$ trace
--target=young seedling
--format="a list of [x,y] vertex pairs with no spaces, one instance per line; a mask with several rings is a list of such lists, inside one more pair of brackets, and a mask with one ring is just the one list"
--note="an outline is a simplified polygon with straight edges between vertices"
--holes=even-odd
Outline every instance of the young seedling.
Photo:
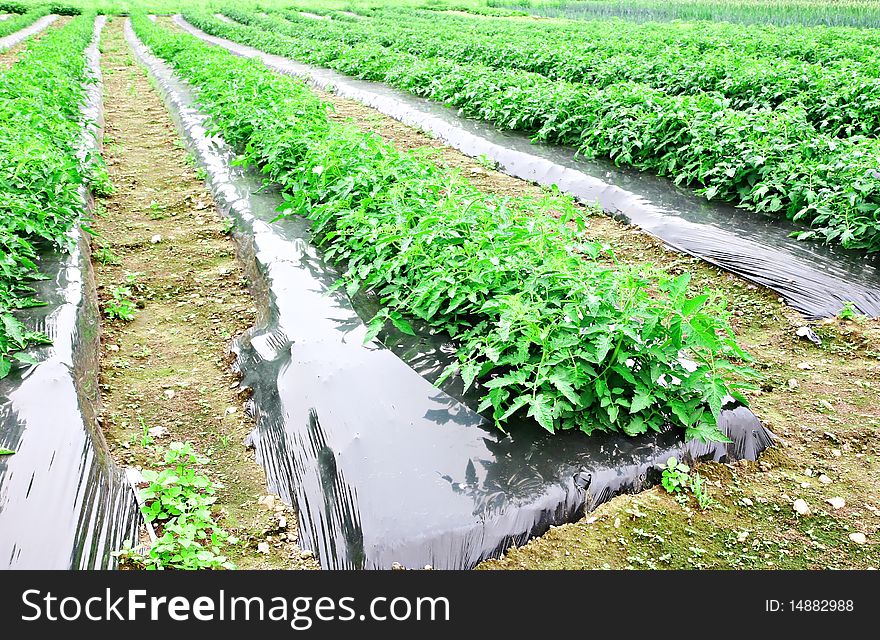
[[142,428],[142,433],[141,444],[144,448],[148,448],[154,443],[154,439],[149,433],[149,428],[146,423],[143,417],[139,415],[138,419]]
[[131,287],[125,286],[117,286],[111,290],[111,299],[105,304],[105,313],[109,319],[114,320],[130,321],[134,319],[136,311],[136,305],[132,298],[132,291]]
[[222,553],[224,547],[239,543],[238,539],[225,532],[215,520],[212,511],[215,500],[215,484],[206,476],[196,472],[195,467],[207,462],[206,458],[198,455],[189,443],[174,442],[164,454],[164,468],[158,471],[145,469],[143,476],[147,486],[138,492],[143,504],[141,510],[146,520],[155,526],[160,534],[145,556],[129,544],[115,554],[122,562],[149,569],[235,569],[234,565]]
[[110,248],[101,246],[92,253],[94,260],[106,266],[111,265],[120,265],[119,258]]
[[838,314],[838,318],[842,320],[854,320],[857,316],[861,315],[858,309],[854,303],[848,300]]
[[662,469],[661,484],[667,492],[672,494],[681,492],[689,487],[691,482],[689,466],[680,462],[674,457],[670,457]]

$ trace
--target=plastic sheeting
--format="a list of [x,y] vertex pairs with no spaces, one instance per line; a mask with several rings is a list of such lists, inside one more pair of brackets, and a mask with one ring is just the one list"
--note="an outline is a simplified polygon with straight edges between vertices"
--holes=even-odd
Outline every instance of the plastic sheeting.
[[38,33],[44,30],[52,23],[60,17],[54,14],[41,17],[33,23],[22,29],[6,36],[0,39],[0,51],[10,48],[15,46],[29,37]]
[[585,511],[621,492],[638,490],[654,482],[655,465],[669,458],[753,459],[771,443],[770,435],[747,408],[725,410],[721,426],[733,441],[731,445],[684,443],[675,431],[632,439],[618,436],[588,438],[579,433],[547,434],[532,424],[517,425],[506,436],[453,396],[458,380],[439,390],[430,381],[452,350],[434,335],[406,343],[387,333],[384,342],[364,344],[367,298],[354,305],[343,292],[328,290],[338,276],[310,244],[307,221],[293,217],[273,223],[281,197],[261,188],[261,176],[231,165],[234,155],[222,140],[206,135],[203,116],[194,107],[194,93],[173,74],[171,67],[151,54],[139,41],[128,23],[125,34],[140,61],[155,79],[190,148],[206,169],[216,202],[236,224],[234,236],[260,310],[259,322],[238,345],[238,364],[243,374],[243,385],[252,388],[256,428],[250,436],[271,488],[299,509],[300,545],[314,552],[324,568],[389,568],[395,561],[409,567],[468,568],[558,524],[578,519]]
[[207,34],[175,15],[174,21],[189,33],[244,57],[258,58],[273,69],[286,74],[307,77],[316,86],[360,102],[411,126],[427,131],[471,157],[484,156],[497,164],[507,174],[544,185],[556,184],[561,190],[585,202],[597,202],[605,211],[639,227],[674,248],[776,291],[793,307],[811,318],[835,316],[846,302],[853,302],[863,314],[880,316],[880,259],[837,247],[793,240],[788,234],[804,229],[786,221],[710,201],[659,177],[614,166],[612,162],[590,161],[575,157],[574,149],[549,145],[534,145],[522,134],[499,132],[486,123],[463,118],[454,110],[377,83],[361,81],[321,68],[305,65],[234,42]]
[[[29,327],[46,333],[52,340],[51,346],[31,351],[40,364],[16,370],[0,382],[0,446],[16,451],[14,455],[0,456],[0,568],[43,569],[107,568],[115,565],[110,553],[121,548],[125,540],[134,540],[140,519],[134,493],[123,472],[114,465],[95,419],[98,404],[97,365],[99,314],[87,243],[76,228],[70,234],[75,247],[70,253],[54,252],[41,257],[41,270],[48,278],[36,283],[37,297],[48,304],[28,310],[19,316]],[[89,84],[83,115],[87,123],[79,157],[97,145],[101,129],[101,85]],[[100,79],[98,42],[105,20],[102,16],[96,21],[94,38],[86,53],[90,69]],[[84,205],[89,197],[83,189]]]

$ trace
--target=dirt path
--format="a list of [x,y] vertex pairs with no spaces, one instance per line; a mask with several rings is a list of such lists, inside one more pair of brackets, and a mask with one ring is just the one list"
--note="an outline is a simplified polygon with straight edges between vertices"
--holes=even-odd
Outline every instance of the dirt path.
[[314,565],[296,546],[295,515],[277,501],[257,502],[266,495],[263,472],[242,444],[252,426],[230,367],[229,342],[252,322],[256,313],[235,254],[235,247],[194,164],[182,145],[169,115],[143,70],[137,66],[123,36],[123,18],[114,18],[103,32],[101,65],[104,76],[105,154],[116,193],[100,202],[93,228],[100,234],[93,242],[93,261],[103,309],[109,302],[115,287],[128,286],[138,307],[133,321],[104,319],[102,330],[101,375],[103,427],[114,456],[123,465],[152,467],[171,441],[188,441],[211,460],[202,471],[221,484],[218,503],[224,526],[247,544],[229,553],[240,568],[300,568]]
[[[754,367],[765,376],[757,390],[748,393],[753,409],[779,438],[778,446],[764,455],[760,464],[702,464],[698,471],[712,481],[709,490],[716,503],[706,511],[698,511],[692,499],[683,506],[660,490],[616,498],[577,524],[558,527],[499,561],[485,563],[485,568],[705,568],[851,568],[880,567],[880,396],[880,320],[829,321],[815,327],[824,341],[820,347],[797,337],[796,330],[806,322],[801,315],[782,304],[775,294],[698,260],[673,251],[643,232],[600,214],[589,219],[588,236],[610,242],[621,262],[657,263],[673,273],[692,272],[694,291],[708,286],[720,290],[728,300],[734,326],[741,344],[757,358]],[[458,170],[479,189],[488,193],[541,196],[543,188],[499,172],[421,132],[357,102],[318,90],[314,91],[334,108],[333,117],[380,135],[401,150],[430,149],[435,162]],[[795,500],[805,499],[812,513],[801,517],[792,508]],[[846,505],[835,509],[827,500],[841,497]],[[849,534],[864,534],[866,543],[853,542]],[[159,18],[165,27],[176,28],[168,18]]]
[[4,50],[0,50],[0,70],[8,69],[13,66],[18,59],[21,53],[32,43],[39,41],[54,29],[60,28],[69,23],[72,17],[68,16],[60,16],[45,29],[35,35],[31,36],[14,46]]

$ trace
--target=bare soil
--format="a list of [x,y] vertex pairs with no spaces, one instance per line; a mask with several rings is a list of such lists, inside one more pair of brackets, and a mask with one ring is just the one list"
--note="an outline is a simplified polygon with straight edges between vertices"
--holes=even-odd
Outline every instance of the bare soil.
[[134,58],[123,36],[123,18],[114,18],[103,31],[101,64],[104,77],[105,155],[116,192],[100,202],[93,226],[99,235],[93,241],[93,258],[101,306],[105,309],[114,288],[131,282],[138,309],[132,322],[103,318],[101,364],[102,425],[115,459],[121,464],[154,469],[171,441],[187,441],[210,460],[201,471],[220,484],[218,504],[222,525],[245,543],[230,550],[230,558],[241,568],[315,568],[314,560],[296,545],[296,514],[266,493],[264,473],[242,442],[253,427],[231,366],[230,343],[255,319],[256,311],[236,256],[236,248],[190,155],[186,152],[162,100]]

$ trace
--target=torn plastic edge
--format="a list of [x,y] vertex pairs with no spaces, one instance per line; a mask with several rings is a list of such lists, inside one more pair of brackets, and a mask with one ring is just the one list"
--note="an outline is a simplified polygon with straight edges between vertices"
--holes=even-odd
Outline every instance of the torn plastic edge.
[[[19,448],[12,469],[29,464],[27,494],[63,501],[55,505],[35,505],[37,513],[45,513],[46,521],[39,520],[24,502],[10,501],[28,516],[4,527],[7,536],[20,524],[26,529],[17,529],[8,566],[26,568],[57,568],[90,569],[111,568],[117,564],[112,552],[121,549],[125,540],[135,540],[140,516],[135,496],[121,471],[112,460],[97,418],[100,401],[98,390],[99,311],[87,239],[76,223],[68,234],[73,250],[40,257],[55,278],[36,283],[53,289],[62,299],[54,306],[37,307],[30,319],[44,325],[54,342],[51,346],[31,350],[40,363],[19,370],[20,379],[0,381],[4,389],[3,414],[12,419],[3,426],[19,427]],[[76,153],[81,161],[100,149],[103,127],[99,40],[107,17],[96,17],[92,39],[84,53],[87,71],[95,81],[85,85],[85,99],[81,109],[83,130]],[[84,185],[78,188],[85,215],[94,209],[94,200]],[[64,524],[58,509],[70,509],[70,530],[61,530]],[[8,501],[0,516],[15,519],[16,513]],[[30,436],[43,446],[28,445],[27,431],[40,430],[40,434]],[[34,545],[22,560],[24,549],[19,543],[25,538]],[[45,394],[52,394],[52,403],[46,403]],[[16,474],[2,474],[7,481]]]
[[[186,142],[206,170],[217,204],[240,226],[234,236],[262,314],[256,326],[237,346],[238,365],[253,393],[249,408],[258,422],[250,438],[272,490],[289,504],[296,503],[303,547],[315,552],[324,568],[389,568],[394,561],[413,567],[468,568],[546,531],[550,526],[572,521],[618,493],[643,489],[656,481],[655,469],[672,455],[684,460],[754,458],[771,443],[771,436],[746,407],[724,410],[719,427],[733,439],[732,444],[683,442],[680,435],[670,431],[635,439],[618,436],[586,438],[581,434],[563,433],[548,439],[530,424],[528,437],[539,441],[537,448],[527,450],[549,458],[553,478],[543,481],[539,472],[528,482],[545,482],[523,508],[515,496],[502,496],[504,506],[482,485],[475,500],[482,515],[473,514],[469,481],[448,476],[435,477],[429,460],[421,471],[399,466],[403,456],[395,456],[390,466],[376,464],[363,486],[344,479],[345,470],[357,470],[359,454],[372,461],[367,452],[382,453],[382,433],[367,429],[372,416],[394,435],[430,435],[423,454],[434,455],[445,446],[468,454],[457,462],[470,469],[487,462],[481,458],[495,455],[492,447],[507,448],[512,440],[414,374],[394,380],[408,386],[393,399],[364,391],[366,404],[356,402],[349,393],[351,380],[373,385],[391,365],[398,376],[404,363],[384,349],[374,350],[359,343],[365,328],[358,317],[356,334],[344,349],[307,332],[304,338],[285,333],[301,314],[314,313],[309,303],[328,305],[326,289],[301,302],[289,300],[303,291],[283,280],[307,269],[295,256],[310,251],[303,237],[285,238],[282,223],[267,223],[251,214],[250,201],[255,191],[235,186],[243,174],[227,164],[233,155],[218,138],[209,138],[203,126],[205,117],[194,108],[190,89],[140,42],[127,21],[126,38],[155,81]],[[444,408],[442,428],[432,431],[415,422],[398,424],[396,413],[406,414],[406,395],[411,388],[415,404],[439,401]],[[457,500],[459,523],[419,528],[419,519],[437,516],[422,487]],[[558,451],[578,450],[588,458],[604,456],[603,447],[622,444],[626,447],[624,466],[583,466],[575,459],[557,464]],[[377,470],[390,473],[397,497],[368,495]],[[332,309],[338,313],[324,317],[325,326],[338,320],[348,299],[337,292]],[[419,488],[405,504],[401,495],[419,473]],[[364,433],[340,437],[339,431],[353,424]],[[351,419],[341,419],[324,410],[330,405]],[[419,457],[419,444],[412,444],[407,460]],[[309,286],[317,284],[308,272],[301,276]],[[327,416],[337,431],[319,423]],[[336,380],[353,367],[354,377]],[[344,320],[356,315],[349,307]],[[420,400],[418,393],[434,396]],[[532,471],[523,459],[524,472]],[[386,403],[391,411],[381,415]],[[410,527],[404,535],[397,529]],[[321,372],[330,372],[322,382]]]
[[40,18],[33,23],[19,30],[0,39],[0,52],[13,47],[30,37],[43,31],[60,16],[51,14]]
[[577,160],[575,150],[553,145],[533,145],[526,135],[497,131],[489,124],[460,117],[456,110],[374,82],[357,80],[327,69],[305,64],[201,31],[178,14],[172,20],[189,34],[243,57],[257,58],[273,70],[305,79],[316,87],[359,102],[405,124],[424,130],[470,157],[487,157],[508,175],[546,186],[555,186],[585,203],[598,203],[607,214],[639,227],[672,248],[775,291],[809,319],[835,316],[847,302],[854,303],[861,313],[873,317],[880,316],[880,261],[858,252],[790,238],[789,233],[806,230],[790,222],[707,200],[658,177],[618,167],[609,162]]

